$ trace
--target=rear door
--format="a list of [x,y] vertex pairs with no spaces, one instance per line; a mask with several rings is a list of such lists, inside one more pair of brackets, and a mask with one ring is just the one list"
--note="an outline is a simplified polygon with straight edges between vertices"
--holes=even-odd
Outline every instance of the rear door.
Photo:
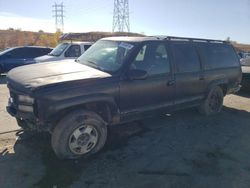
[[164,42],[156,41],[158,42],[149,42],[144,44],[140,49],[134,60],[131,64],[129,68],[128,72],[133,69],[143,70],[147,72],[147,78],[142,80],[135,80],[125,79],[121,81],[120,88],[120,108],[122,112],[124,118],[133,116],[137,116],[139,114],[146,113],[156,109],[166,109],[171,107],[174,103],[174,95],[175,87],[172,81],[173,77],[171,65],[169,60],[169,56]]
[[199,56],[196,49],[192,43],[191,42],[181,41],[171,41],[170,44],[171,50],[173,55],[173,59],[175,63],[175,69],[176,91],[176,100],[175,104],[179,105],[184,104],[192,104],[198,102],[202,99],[204,98],[205,89],[206,89],[205,85],[204,76],[203,74]]

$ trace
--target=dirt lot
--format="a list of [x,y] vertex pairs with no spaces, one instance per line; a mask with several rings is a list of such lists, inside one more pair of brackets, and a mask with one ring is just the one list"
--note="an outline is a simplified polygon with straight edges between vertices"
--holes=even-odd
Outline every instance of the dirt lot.
[[[61,161],[56,158],[50,147],[50,136],[45,134],[30,138],[21,135],[21,139],[16,140],[15,130],[18,129],[14,120],[5,111],[8,95],[4,76],[0,80],[0,188],[11,187],[76,187],[97,188],[95,187],[120,188],[150,188],[154,187],[161,188],[241,188],[250,188],[250,94],[244,93],[227,96],[224,103],[224,108],[221,114],[211,117],[202,116],[194,109],[177,112],[169,115],[152,118],[115,127],[110,129],[108,142],[103,150],[90,159],[86,159],[71,161]],[[14,131],[9,133],[6,131]]]

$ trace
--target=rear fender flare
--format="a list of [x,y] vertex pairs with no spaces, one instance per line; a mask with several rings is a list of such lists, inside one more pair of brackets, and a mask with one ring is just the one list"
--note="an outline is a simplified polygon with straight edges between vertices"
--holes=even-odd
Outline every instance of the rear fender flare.
[[210,83],[209,84],[206,91],[206,97],[207,97],[209,93],[214,87],[222,85],[228,85],[228,79],[225,78],[221,79],[215,80]]

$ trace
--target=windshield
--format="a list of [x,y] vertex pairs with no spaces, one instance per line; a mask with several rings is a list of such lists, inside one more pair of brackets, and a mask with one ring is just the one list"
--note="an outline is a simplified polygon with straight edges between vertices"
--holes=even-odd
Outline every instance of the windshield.
[[115,41],[103,41],[103,40],[97,42],[93,45],[82,55],[77,59],[77,62],[103,71],[111,73],[117,71],[122,65],[127,55],[134,45],[132,43],[128,43]]
[[55,56],[60,56],[65,50],[68,46],[70,44],[66,43],[62,43],[57,46],[56,47],[56,48],[51,51],[48,55]]

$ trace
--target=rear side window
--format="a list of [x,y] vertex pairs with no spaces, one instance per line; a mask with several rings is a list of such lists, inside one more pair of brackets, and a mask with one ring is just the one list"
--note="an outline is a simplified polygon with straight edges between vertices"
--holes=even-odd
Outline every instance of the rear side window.
[[234,50],[230,45],[218,43],[197,43],[197,46],[199,51],[201,55],[202,63],[203,61],[205,70],[207,70],[217,68],[230,67],[239,66],[238,59],[238,58]]
[[11,58],[18,59],[23,59],[27,58],[28,54],[28,50],[24,47],[25,48],[17,48],[9,52],[8,51],[8,56],[9,54]]
[[27,47],[26,51],[27,49],[26,57],[29,58],[33,58],[38,57],[44,55],[43,50],[44,49],[36,48],[31,48]]
[[189,43],[177,42],[173,42],[171,45],[171,47],[174,58],[176,65],[177,72],[196,72],[200,70],[200,65],[199,58],[197,54],[196,50],[193,45]]

